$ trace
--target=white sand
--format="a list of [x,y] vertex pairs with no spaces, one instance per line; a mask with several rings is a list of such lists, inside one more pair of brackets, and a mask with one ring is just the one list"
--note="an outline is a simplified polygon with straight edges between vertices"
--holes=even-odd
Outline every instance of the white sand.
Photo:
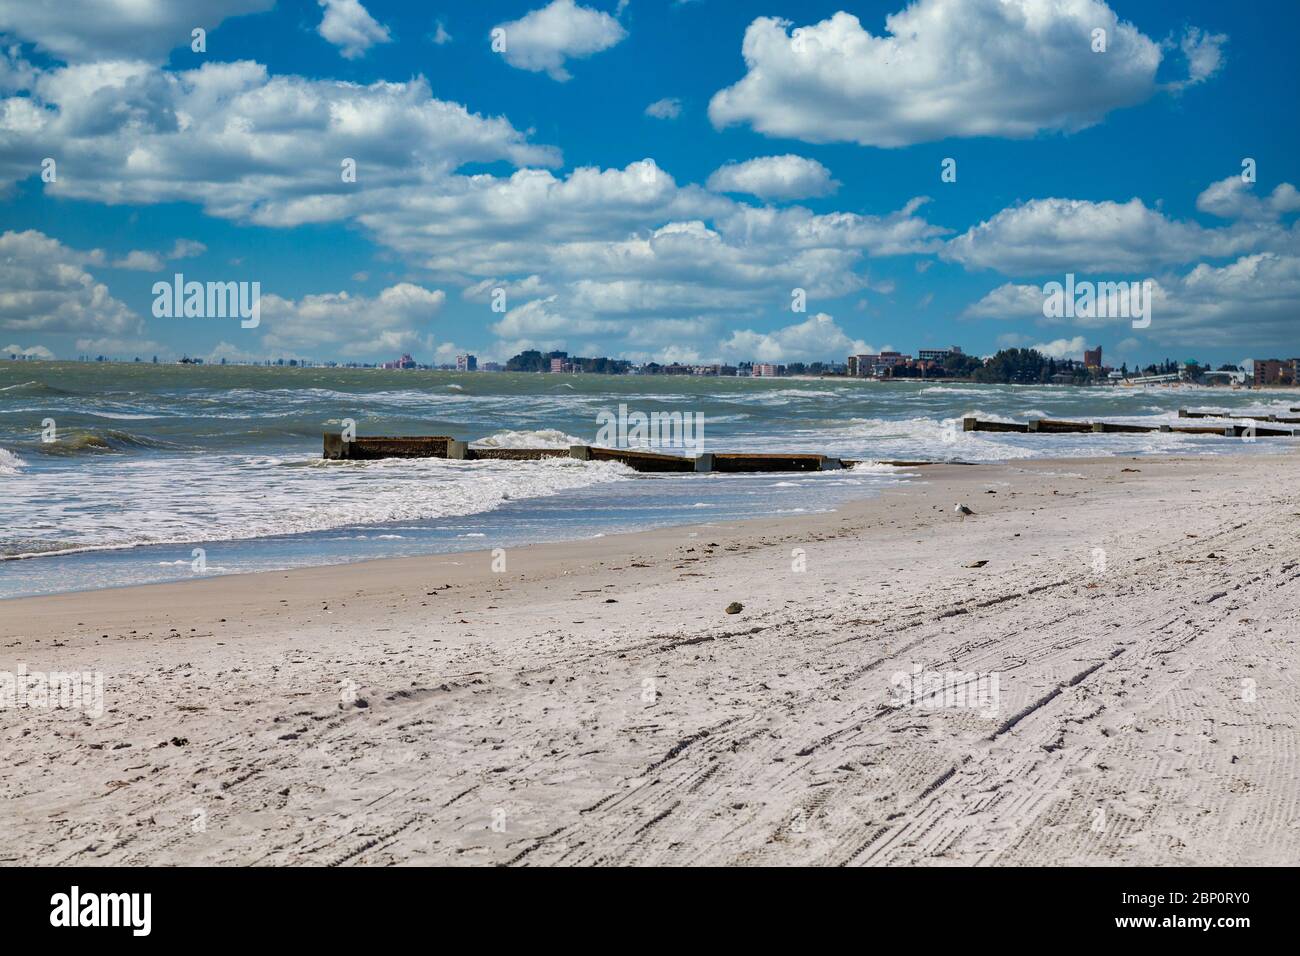
[[[301,864],[1276,864],[1300,861],[1299,522],[1295,456],[1164,461],[1120,459],[921,469],[906,487],[831,515],[686,528],[510,551],[507,574],[493,574],[486,551],[0,602],[0,669],[103,671],[107,713],[97,721],[77,712],[0,708],[0,862],[33,864],[248,863]],[[998,674],[997,716],[966,708],[891,707],[891,675],[912,669]],[[960,499],[978,513],[964,522],[951,512]],[[804,549],[807,570],[792,570],[794,548]],[[1094,571],[1095,549],[1105,549],[1105,574]]]

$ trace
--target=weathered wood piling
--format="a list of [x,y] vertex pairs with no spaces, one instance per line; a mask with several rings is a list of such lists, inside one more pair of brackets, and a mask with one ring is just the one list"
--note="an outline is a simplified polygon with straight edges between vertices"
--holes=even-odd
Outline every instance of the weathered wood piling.
[[1230,424],[1224,425],[1180,427],[1166,426],[1161,426],[1161,432],[1172,432],[1188,434],[1220,434],[1226,437],[1241,437],[1253,434],[1254,437],[1293,437],[1295,433],[1292,429],[1275,428],[1259,425],[1241,425]]
[[[963,431],[1015,432],[1041,434],[1082,433],[1146,433],[1153,432],[1222,435],[1226,437],[1241,437],[1252,430],[1255,437],[1292,437],[1296,434],[1294,430],[1260,425],[1215,425],[1197,426],[1143,425],[1102,422],[1082,422],[1042,419],[1022,423],[985,421],[966,416],[963,420]],[[1180,408],[1179,418],[1226,418],[1259,422],[1264,421],[1282,423],[1293,421],[1286,418],[1219,415],[1214,413],[1191,412]]]
[[1180,418],[1216,418],[1246,420],[1265,421],[1279,423],[1300,423],[1300,418],[1288,417],[1280,417],[1274,414],[1270,414],[1266,416],[1240,415],[1212,412],[1202,412],[1180,409],[1178,414]]
[[1029,432],[1029,426],[1023,423],[984,421],[971,417],[965,417],[963,421],[963,431],[1009,432],[1024,433]]
[[487,448],[471,448],[467,442],[454,440],[448,444],[447,458],[454,460],[493,460],[528,461],[556,457],[568,457],[569,451],[563,448],[536,448],[532,449],[491,447]]
[[341,433],[328,433],[324,434],[324,458],[332,460],[343,459],[374,459],[394,457],[412,458],[447,457],[447,447],[452,440],[449,436],[357,437],[345,442]]
[[1236,437],[1251,433],[1257,437],[1292,437],[1294,433],[1293,429],[1275,428],[1258,425],[1236,425],[1231,427]]
[[1092,431],[1098,433],[1146,433],[1159,431],[1159,427],[1119,423],[1094,422],[1091,427]]
[[1028,421],[1028,431],[1032,433],[1089,433],[1093,431],[1093,424],[1089,422],[1079,422],[1041,419]]
[[[692,457],[637,450],[578,445],[562,448],[483,448],[446,436],[379,436],[355,437],[345,441],[340,432],[326,432],[323,437],[323,457],[327,459],[438,458],[467,461],[484,460],[526,461],[565,457],[586,461],[616,461],[643,473],[717,472],[724,473],[803,472],[834,470],[853,467],[858,461],[819,454],[797,453],[705,453]],[[1260,425],[1260,421],[1283,423],[1300,419],[1254,418],[1179,409],[1179,418],[1210,418],[1251,419],[1251,424],[1180,426],[1037,419],[1025,423],[981,420],[974,417],[963,417],[963,430],[1031,434],[1171,433],[1221,435],[1227,437],[1294,437],[1293,429]],[[901,461],[882,463],[901,466],[917,466],[933,462]]]
[[711,467],[696,469],[733,473],[815,471],[836,470],[841,467],[840,459],[817,454],[776,454],[717,454],[701,455],[697,462],[705,458],[710,459]]
[[388,457],[427,457],[466,461],[487,460],[527,461],[565,457],[588,461],[616,461],[641,472],[652,473],[712,472],[735,473],[787,472],[837,470],[853,466],[856,462],[818,454],[788,453],[707,453],[692,457],[637,450],[578,445],[562,448],[480,448],[447,436],[359,437],[344,442],[341,433],[325,433],[323,441],[325,459],[374,459]]
[[1234,433],[1232,426],[1199,426],[1177,427],[1162,424],[1158,429],[1163,433],[1206,434],[1222,435],[1228,437],[1233,437]]
[[643,472],[655,473],[674,472],[689,472],[697,470],[694,459],[684,457],[651,452],[603,448],[583,445],[570,446],[568,454],[575,459],[589,461],[616,461]]

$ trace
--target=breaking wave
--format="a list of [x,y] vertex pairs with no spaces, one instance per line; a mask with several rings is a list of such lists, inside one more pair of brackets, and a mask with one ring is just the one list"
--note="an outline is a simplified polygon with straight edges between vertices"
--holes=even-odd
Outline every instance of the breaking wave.
[[4,448],[0,448],[0,476],[14,476],[18,474],[25,463],[21,458]]

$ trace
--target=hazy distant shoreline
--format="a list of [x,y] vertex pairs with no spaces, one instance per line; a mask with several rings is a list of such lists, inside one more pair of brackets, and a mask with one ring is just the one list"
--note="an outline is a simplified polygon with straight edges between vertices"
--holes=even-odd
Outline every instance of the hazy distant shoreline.
[[252,369],[289,373],[322,370],[410,375],[496,376],[501,375],[536,376],[554,376],[558,378],[586,378],[717,379],[754,382],[809,381],[881,384],[927,385],[944,384],[993,385],[998,384],[1049,388],[1069,386],[1084,388],[1110,387],[1203,389],[1211,391],[1289,391],[1300,395],[1300,385],[1204,383],[1177,382],[1124,385],[1123,380],[1082,383],[1006,382],[982,382],[967,376],[909,377],[878,379],[836,374],[790,374],[770,377],[746,375],[688,375],[637,372],[617,373],[588,372],[464,371],[451,367],[399,369],[385,368],[380,365],[278,364],[268,361],[182,364],[178,361],[160,362],[121,359],[81,360],[10,359],[0,355],[0,367],[128,366],[133,368],[178,369],[189,371],[205,371],[213,369]]

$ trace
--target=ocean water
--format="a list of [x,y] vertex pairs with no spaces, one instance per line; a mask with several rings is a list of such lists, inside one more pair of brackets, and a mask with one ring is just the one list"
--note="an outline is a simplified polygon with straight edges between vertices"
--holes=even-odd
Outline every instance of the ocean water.
[[[674,524],[723,522],[751,516],[819,512],[921,476],[918,471],[866,464],[849,471],[799,475],[639,475],[617,464],[558,459],[526,463],[407,460],[328,462],[321,460],[321,435],[351,417],[360,435],[442,434],[504,447],[595,443],[602,411],[677,412],[704,415],[707,451],[810,451],[850,458],[984,461],[1106,455],[1257,453],[1295,444],[1293,439],[1260,439],[1253,444],[1210,435],[1029,435],[960,432],[960,419],[969,414],[988,419],[1076,418],[1141,423],[1175,423],[1179,407],[1268,415],[1300,404],[1300,394],[1188,388],[1093,388],[819,380],[584,376],[0,361],[0,598],[403,555],[457,552],[600,535]],[[43,422],[53,419],[55,441],[43,441]]]

